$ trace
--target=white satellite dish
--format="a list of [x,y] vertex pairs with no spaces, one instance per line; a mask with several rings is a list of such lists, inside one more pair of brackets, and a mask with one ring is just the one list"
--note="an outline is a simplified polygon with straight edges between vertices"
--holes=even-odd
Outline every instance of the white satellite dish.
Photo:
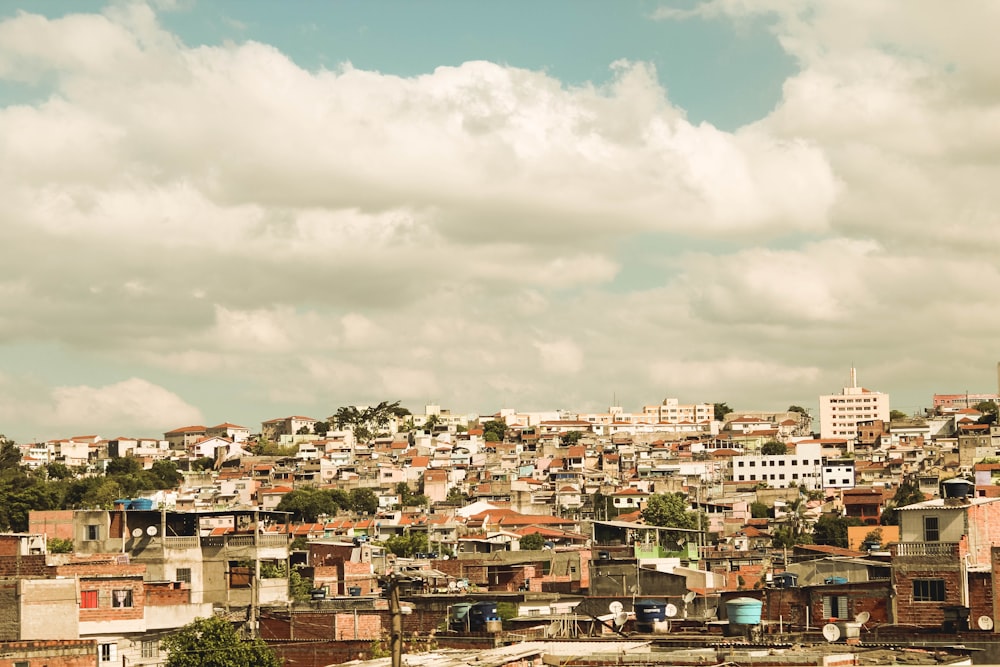
[[977,624],[980,629],[987,631],[992,630],[994,626],[994,622],[992,618],[988,616],[982,615],[977,620]]
[[668,603],[665,608],[665,613],[668,618],[672,618],[676,616],[678,612],[677,606],[671,603]]
[[624,626],[628,619],[628,614],[623,611],[616,614],[614,618],[614,624],[616,627],[620,627]]
[[150,536],[155,536],[158,532],[158,530],[156,526],[149,526],[146,530],[146,534]]
[[855,623],[863,624],[869,621],[870,617],[870,613],[867,611],[863,611],[857,615],[855,619]]
[[824,638],[829,642],[835,642],[840,638],[841,634],[840,628],[835,624],[829,623],[824,625],[822,631]]
[[697,594],[695,591],[690,591],[683,596],[685,604],[689,603],[694,600]]
[[136,538],[140,537],[144,534],[142,529],[137,527],[137,528],[133,529],[132,532],[132,536]]
[[621,613],[624,608],[623,604],[619,601],[615,600],[610,603],[608,607],[609,611],[613,614],[617,615]]

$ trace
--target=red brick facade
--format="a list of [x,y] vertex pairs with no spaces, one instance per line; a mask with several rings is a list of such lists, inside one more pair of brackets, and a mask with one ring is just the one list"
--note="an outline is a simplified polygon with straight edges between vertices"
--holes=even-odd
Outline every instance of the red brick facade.
[[47,640],[45,641],[30,641],[0,642],[0,667],[14,667],[15,664],[28,662],[29,667],[97,667],[97,643],[92,640]]

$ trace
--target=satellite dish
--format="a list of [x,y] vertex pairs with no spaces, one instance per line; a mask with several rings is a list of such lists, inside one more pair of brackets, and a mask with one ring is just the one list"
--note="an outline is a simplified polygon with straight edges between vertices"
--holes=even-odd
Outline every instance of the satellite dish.
[[624,626],[628,619],[628,614],[623,611],[616,614],[614,618],[614,624],[616,627],[620,627]]
[[672,618],[676,616],[678,612],[678,608],[672,603],[668,603],[665,608],[665,613],[668,618]]
[[617,615],[621,613],[624,609],[624,605],[619,601],[615,600],[610,603],[608,607],[609,611],[613,614]]
[[867,611],[863,611],[857,615],[854,621],[860,624],[863,624],[869,621],[870,617],[870,613]]
[[155,536],[158,532],[158,530],[156,526],[149,526],[146,530],[146,534],[150,536]]
[[977,624],[980,629],[987,631],[992,630],[994,626],[994,622],[992,618],[988,616],[982,615],[977,620]]
[[824,625],[822,631],[824,638],[829,642],[835,642],[840,638],[841,634],[840,628],[835,624],[829,623]]
[[695,591],[690,591],[683,596],[685,604],[689,603],[694,600],[697,594]]
[[132,536],[136,538],[140,537],[144,534],[142,529],[137,527],[137,528],[133,529],[132,532]]

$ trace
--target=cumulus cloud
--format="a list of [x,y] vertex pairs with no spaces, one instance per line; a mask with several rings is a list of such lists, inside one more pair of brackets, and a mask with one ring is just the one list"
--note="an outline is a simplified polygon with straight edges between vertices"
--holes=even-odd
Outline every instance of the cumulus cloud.
[[[242,387],[229,406],[246,397],[327,415],[340,403],[432,401],[470,411],[509,406],[598,408],[612,391],[637,405],[679,392],[684,400],[807,402],[807,397],[837,389],[849,365],[874,368],[874,384],[927,393],[949,380],[929,357],[945,348],[964,385],[977,386],[998,317],[983,303],[1000,288],[1000,224],[997,42],[987,35],[996,7],[973,2],[958,8],[935,2],[800,3],[715,0],[684,11],[659,11],[661,20],[734,21],[765,27],[798,64],[772,113],[731,132],[687,119],[650,63],[619,60],[608,83],[567,85],[547,73],[476,60],[407,78],[342,65],[310,72],[271,45],[250,41],[189,47],[160,23],[154,9],[139,3],[51,19],[25,11],[0,22],[0,79],[44,90],[41,101],[0,106],[0,245],[7,251],[1,284],[0,353],[28,344],[55,346],[98,368],[113,362],[123,382],[99,389],[36,386],[31,393],[55,422],[96,424],[96,416],[138,428],[152,420],[127,394],[189,422],[189,400],[156,389],[174,379],[207,386],[223,377]],[[551,377],[573,378],[572,386],[551,386]]]

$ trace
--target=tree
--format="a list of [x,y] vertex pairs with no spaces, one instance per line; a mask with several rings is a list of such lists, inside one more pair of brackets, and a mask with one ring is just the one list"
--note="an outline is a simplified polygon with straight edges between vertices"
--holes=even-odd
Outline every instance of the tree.
[[486,422],[482,425],[484,432],[484,440],[488,442],[501,442],[505,440],[507,429],[506,421],[494,419]]
[[906,479],[901,483],[893,497],[886,505],[879,522],[883,525],[898,525],[899,521],[897,508],[923,501],[926,499],[924,494],[920,489],[918,484],[911,479]]
[[[649,497],[645,507],[641,513],[643,520],[650,525],[691,530],[700,529],[702,524],[700,512],[691,511],[686,495],[682,493],[669,493],[665,494],[654,494]],[[688,539],[688,534],[681,531],[667,533],[667,539],[677,543],[685,543]]]
[[467,502],[468,498],[464,491],[459,486],[452,486],[448,491],[445,502],[449,504],[463,504]]
[[993,401],[981,401],[974,406],[974,409],[982,413],[982,417],[979,419],[980,423],[992,423],[996,422],[998,415],[998,404]]
[[313,433],[324,438],[329,431],[331,426],[330,421],[317,421],[313,426]]
[[764,503],[757,501],[750,504],[751,518],[768,518],[770,513],[770,508]]
[[158,460],[153,463],[149,472],[154,476],[159,483],[159,488],[168,489],[172,489],[178,486],[183,479],[183,475],[178,471],[176,463],[166,460]]
[[58,462],[48,463],[45,467],[46,475],[50,480],[60,480],[72,478],[75,474],[65,464]]
[[890,421],[895,421],[908,419],[908,415],[904,412],[899,410],[890,410]]
[[727,415],[733,412],[733,409],[728,406],[727,403],[724,402],[720,403],[713,403],[714,411],[714,419],[717,421],[724,421],[726,416]]
[[784,443],[774,440],[762,444],[760,452],[763,455],[783,455],[787,454],[787,447]]
[[312,523],[317,521],[320,515],[336,514],[338,508],[328,492],[312,488],[303,488],[288,492],[283,496],[276,507],[276,511],[291,512],[293,520]]
[[368,488],[357,488],[351,490],[349,494],[349,505],[351,510],[356,513],[374,515],[378,509],[378,498],[372,490]]
[[384,541],[383,545],[387,550],[396,555],[402,557],[411,557],[417,553],[425,553],[429,551],[427,532],[415,531],[408,534],[395,536],[391,537]]
[[132,457],[112,457],[108,462],[104,472],[109,476],[116,475],[122,475],[137,474],[143,470],[138,460]]
[[791,412],[798,413],[804,415],[808,415],[808,412],[806,408],[796,405],[792,405],[788,408],[787,412]]
[[848,526],[864,525],[858,518],[851,517],[824,515],[813,525],[813,539],[816,544],[834,546],[844,548],[848,548],[847,530]]
[[47,538],[48,553],[59,554],[74,553],[74,541],[71,539],[63,539],[55,537]]
[[184,626],[174,633],[163,638],[162,644],[168,653],[166,667],[243,667],[247,665],[253,665],[261,667],[281,667],[281,662],[263,640],[259,638],[247,641],[241,640],[234,626],[228,621],[220,617],[213,616],[208,618],[200,618]]
[[397,417],[397,413],[401,410],[398,401],[391,403],[383,401],[376,405],[360,409],[356,406],[346,406],[339,408],[330,419],[340,430],[347,429],[351,430],[359,443],[366,444],[379,435],[383,434],[391,422]]
[[543,549],[546,541],[544,537],[538,532],[525,535],[520,538],[519,543],[520,549],[524,551],[537,551]]
[[572,446],[577,444],[584,435],[584,433],[580,431],[569,431],[560,435],[560,443],[564,446]]

